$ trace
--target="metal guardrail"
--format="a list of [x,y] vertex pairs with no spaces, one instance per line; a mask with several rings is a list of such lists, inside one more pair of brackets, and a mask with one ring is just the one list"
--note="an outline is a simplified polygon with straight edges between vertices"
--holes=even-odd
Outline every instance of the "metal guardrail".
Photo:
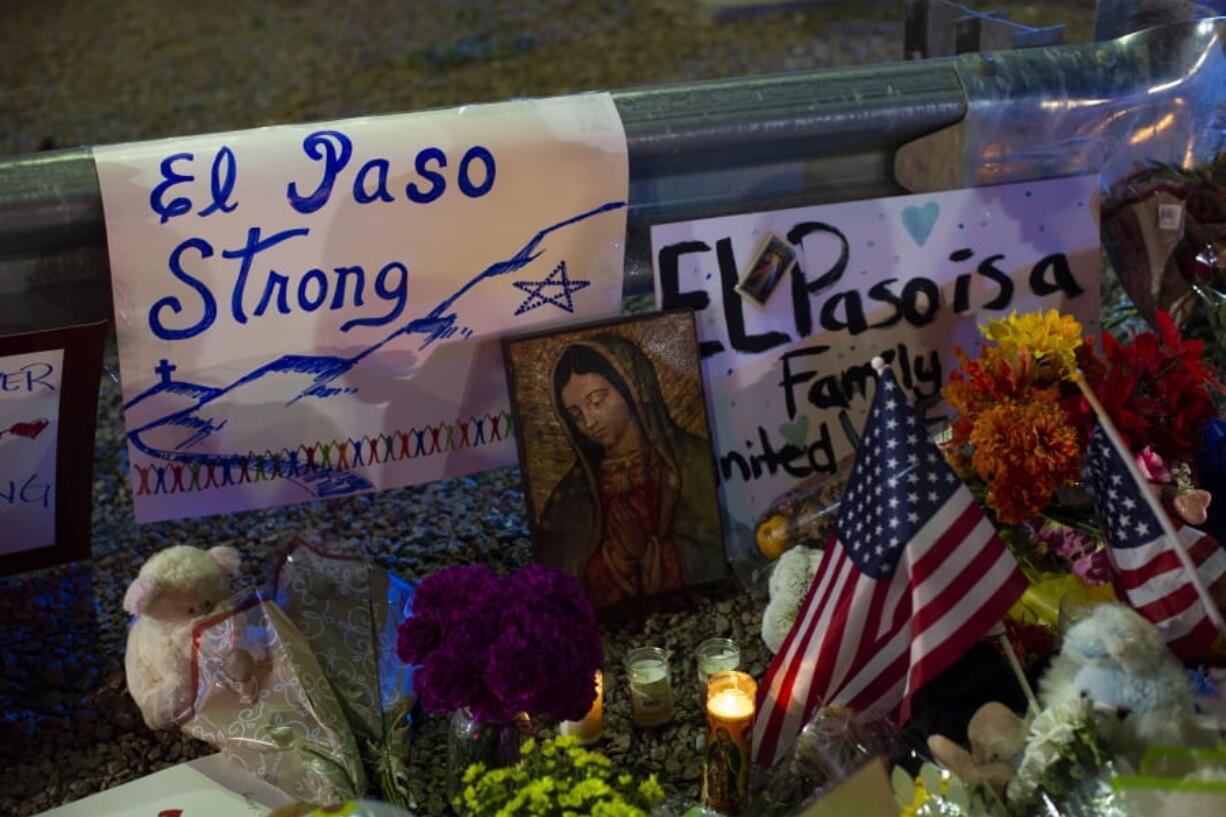
[[[631,185],[628,292],[640,292],[651,287],[646,227],[651,223],[740,210],[784,206],[796,202],[885,195],[899,191],[892,174],[891,153],[902,144],[959,120],[966,104],[952,64],[897,64],[645,88],[613,93],[628,138]],[[109,315],[111,301],[101,199],[90,150],[80,148],[0,159],[0,333],[99,319]]]
[[[910,189],[944,189],[988,180],[974,169],[990,163],[1000,180],[1097,171],[1097,163],[1118,166],[1128,155],[1085,149],[1091,134],[1118,139],[1128,135],[1103,123],[1118,122],[1124,110],[1138,128],[1148,122],[1146,105],[1180,105],[1181,131],[1199,134],[1192,142],[1152,142],[1166,161],[1209,155],[1223,147],[1221,136],[1226,118],[1226,83],[1221,83],[1226,20],[1169,25],[1112,41],[929,60],[627,90],[613,93],[630,145],[630,213],[626,269],[626,294],[651,291],[650,224],[698,217],[895,194]],[[0,333],[61,326],[111,315],[108,257],[98,182],[88,147],[0,159]],[[1004,150],[1019,151],[1014,168]],[[1073,161],[1052,162],[1052,151]]]

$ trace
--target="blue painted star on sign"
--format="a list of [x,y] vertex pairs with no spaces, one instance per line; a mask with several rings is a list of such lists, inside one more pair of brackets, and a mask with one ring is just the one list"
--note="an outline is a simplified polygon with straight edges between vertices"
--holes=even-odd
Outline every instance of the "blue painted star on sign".
[[[528,297],[519,305],[514,314],[519,315],[547,304],[552,304],[570,313],[574,312],[573,293],[589,286],[591,281],[583,280],[571,280],[568,274],[566,262],[562,261],[545,280],[537,281],[515,281],[514,286],[528,293]],[[544,294],[545,288],[560,288],[561,291],[553,295]]]

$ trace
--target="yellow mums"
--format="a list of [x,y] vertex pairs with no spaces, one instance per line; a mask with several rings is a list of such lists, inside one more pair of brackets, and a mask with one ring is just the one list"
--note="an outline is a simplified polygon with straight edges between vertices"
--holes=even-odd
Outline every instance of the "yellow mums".
[[996,343],[1001,353],[1015,359],[1021,349],[1026,349],[1036,362],[1044,375],[1060,379],[1066,378],[1077,368],[1076,352],[1083,342],[1083,328],[1076,318],[1053,309],[1044,313],[1036,312],[1019,316],[1015,311],[1008,318],[990,320],[986,328],[980,328],[986,338]]
[[611,761],[605,756],[579,748],[573,736],[544,741],[527,740],[522,748],[520,762],[508,768],[488,770],[481,764],[471,765],[464,775],[465,788],[454,803],[460,813],[470,817],[643,817],[663,799],[664,793],[654,776],[636,783],[629,774],[614,775]]

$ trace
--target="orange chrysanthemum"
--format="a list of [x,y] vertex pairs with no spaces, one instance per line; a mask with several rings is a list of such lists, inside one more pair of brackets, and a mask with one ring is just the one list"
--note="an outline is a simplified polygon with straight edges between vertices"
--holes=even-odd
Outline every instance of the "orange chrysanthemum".
[[1075,483],[1081,474],[1081,452],[1077,431],[1068,422],[1058,402],[1055,388],[1034,393],[1024,402],[1008,400],[993,405],[980,412],[969,432],[969,442],[973,449],[971,464],[974,473],[989,485],[986,501],[1001,521],[1010,524],[1019,524],[1043,510],[1049,503],[1058,488]]
[[952,371],[943,393],[946,399],[959,413],[952,427],[952,435],[948,445],[952,449],[959,449],[969,442],[972,430],[983,412],[1005,401],[1027,402],[1043,392],[1035,389],[1035,368],[1033,358],[1023,349],[1014,356],[1007,356],[994,346],[983,349],[978,359],[972,361],[961,348],[956,350],[960,361],[960,369]]

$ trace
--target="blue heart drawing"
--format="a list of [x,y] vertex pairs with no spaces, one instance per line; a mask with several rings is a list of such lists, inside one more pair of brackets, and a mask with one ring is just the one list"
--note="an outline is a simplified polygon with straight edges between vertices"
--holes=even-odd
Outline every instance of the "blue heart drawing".
[[913,205],[905,207],[902,211],[902,224],[917,244],[922,247],[931,234],[940,213],[940,206],[935,202],[930,202],[922,206]]
[[807,415],[801,415],[795,421],[782,423],[779,428],[781,436],[789,443],[803,449],[806,443],[809,426],[809,419]]

